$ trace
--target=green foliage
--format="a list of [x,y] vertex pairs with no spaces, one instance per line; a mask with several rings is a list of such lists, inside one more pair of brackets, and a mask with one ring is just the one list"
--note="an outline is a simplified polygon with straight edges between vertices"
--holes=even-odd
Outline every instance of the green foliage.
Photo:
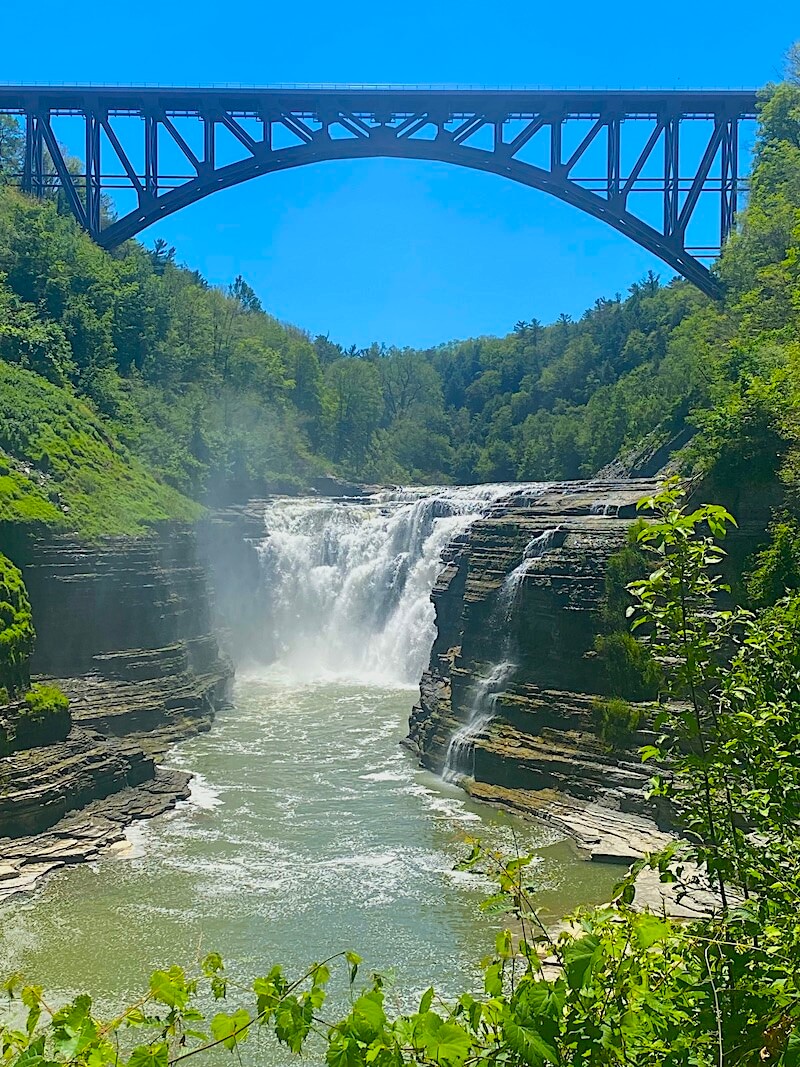
[[600,738],[612,749],[619,750],[630,748],[642,722],[642,711],[621,698],[615,697],[608,699],[596,699],[593,705],[593,718]]
[[634,700],[651,700],[657,695],[661,678],[661,671],[648,648],[627,632],[618,631],[606,634],[600,634],[595,637],[594,647],[602,667],[605,687],[611,694],[622,695]]
[[0,361],[0,519],[7,521],[37,522],[57,527],[69,526],[89,535],[143,532],[154,522],[171,518],[194,519],[199,513],[199,508],[170,487],[157,481],[137,458],[113,437],[111,431],[92,411],[87,404],[30,371]]
[[315,341],[266,314],[250,286],[240,276],[227,291],[213,288],[175,262],[174,250],[162,245],[149,252],[131,241],[112,256],[97,248],[55,201],[32,201],[9,189],[0,189],[0,360],[37,373],[88,402],[110,432],[160,478],[194,498],[253,495],[290,480],[299,484],[328,471],[367,481],[471,481],[493,479],[572,477],[589,473],[659,425],[679,425],[687,407],[687,391],[705,388],[694,367],[699,353],[678,328],[707,302],[684,283],[661,289],[654,276],[633,288],[628,300],[599,301],[578,323],[563,320],[550,327],[525,322],[506,338],[473,340],[423,352],[379,347],[346,350],[322,337]]
[[770,530],[770,540],[767,546],[757,554],[751,568],[745,577],[747,598],[752,607],[765,607],[773,604],[788,593],[800,589],[800,532],[796,521],[787,516],[773,525]]
[[647,559],[638,543],[638,535],[642,522],[636,522],[629,529],[626,544],[608,557],[604,579],[604,598],[601,610],[601,622],[604,630],[608,632],[616,631],[623,627],[627,628],[626,613],[631,601],[628,587],[631,582],[644,577],[647,572]]
[[630,583],[645,576],[648,570],[646,556],[637,542],[641,523],[637,521],[629,530],[627,543],[607,559],[604,583],[604,597],[600,612],[600,624],[603,630],[595,637],[594,648],[602,668],[605,690],[615,696],[636,700],[652,700],[657,695],[661,678],[661,671],[646,645],[634,638],[629,631],[627,620],[627,610],[632,601],[629,589]]
[[24,695],[24,714],[31,719],[43,719],[49,716],[63,715],[69,707],[69,700],[57,686],[36,683]]
[[24,137],[16,119],[9,115],[1,115],[0,120],[0,185],[21,172],[23,163],[24,143]]
[[33,650],[35,635],[30,605],[21,572],[0,552],[0,686],[4,690],[6,700],[0,700],[0,704],[6,702],[9,694],[13,695],[24,689],[29,683],[28,662]]

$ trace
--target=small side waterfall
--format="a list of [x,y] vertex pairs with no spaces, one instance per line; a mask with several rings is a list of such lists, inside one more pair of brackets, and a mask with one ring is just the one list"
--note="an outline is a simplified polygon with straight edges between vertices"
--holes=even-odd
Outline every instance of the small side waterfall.
[[544,531],[530,540],[524,549],[522,561],[505,578],[498,592],[498,606],[500,610],[502,622],[507,626],[514,611],[522,583],[533,561],[542,556],[554,546],[561,527],[556,527]]
[[494,716],[496,701],[503,687],[516,668],[514,662],[504,661],[495,665],[487,675],[477,681],[474,687],[467,721],[455,731],[449,742],[442,774],[443,780],[456,784],[465,774],[474,774],[474,742],[490,723]]
[[447,749],[442,775],[445,781],[456,783],[465,775],[474,775],[474,743],[494,718],[496,702],[503,688],[518,668],[513,658],[511,623],[523,581],[533,561],[541,557],[555,545],[561,526],[543,531],[531,539],[524,549],[522,562],[507,575],[498,591],[496,605],[492,615],[492,623],[504,630],[503,659],[492,667],[489,672],[475,684],[465,723],[453,733]]

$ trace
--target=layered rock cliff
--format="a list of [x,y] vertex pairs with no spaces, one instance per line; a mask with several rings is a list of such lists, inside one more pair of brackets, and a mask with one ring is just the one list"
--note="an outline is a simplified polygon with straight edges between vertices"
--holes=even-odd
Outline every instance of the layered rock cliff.
[[[12,549],[25,579],[38,633],[31,667],[34,675],[56,683],[70,699],[70,715],[55,736],[37,736],[2,759],[3,790],[0,799],[0,895],[28,886],[42,873],[64,863],[86,858],[121,837],[126,822],[160,813],[188,794],[188,776],[159,766],[156,761],[173,741],[209,727],[216,707],[225,699],[233,671],[230,661],[220,652],[211,622],[211,607],[205,572],[198,562],[194,533],[173,527],[148,538],[111,538],[90,545],[65,536],[36,539],[18,537]],[[6,708],[6,717],[19,719],[18,709]]]
[[572,835],[593,858],[627,860],[665,840],[643,795],[648,775],[635,752],[647,735],[633,735],[625,750],[613,750],[597,735],[596,706],[606,687],[601,666],[592,650],[602,601],[607,558],[625,543],[637,500],[655,488],[648,480],[554,485],[535,495],[514,494],[449,547],[446,564],[433,590],[438,633],[410,722],[409,741],[428,768],[459,780],[472,795],[553,820]]

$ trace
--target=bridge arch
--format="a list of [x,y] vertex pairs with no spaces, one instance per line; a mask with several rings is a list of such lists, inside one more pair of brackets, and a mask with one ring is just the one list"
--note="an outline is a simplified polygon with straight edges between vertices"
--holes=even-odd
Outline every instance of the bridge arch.
[[454,153],[432,141],[411,141],[406,151],[366,149],[354,141],[335,140],[323,157],[317,151],[305,152],[300,146],[271,154],[266,160],[256,157],[231,164],[216,171],[212,183],[199,177],[158,197],[146,211],[135,210],[117,220],[99,234],[96,239],[101,246],[111,249],[162,219],[212,194],[262,176],[319,162],[373,158],[398,158],[439,162],[496,175],[554,196],[606,223],[647,249],[683,276],[711,295],[718,296],[718,284],[709,269],[681,247],[680,242],[670,240],[631,213],[576,185],[554,182],[549,172],[527,163],[514,160],[501,169],[480,150],[463,147]]
[[[604,222],[640,244],[708,294],[719,296],[719,282],[701,259],[719,251],[733,227],[743,182],[739,166],[739,128],[756,114],[755,92],[742,91],[678,92],[372,89],[331,88],[242,90],[0,88],[0,112],[25,116],[25,166],[18,180],[27,191],[40,196],[55,183],[61,186],[76,218],[104,248],[112,248],[158,221],[214,192],[260,176],[323,161],[368,158],[402,158],[440,162],[494,174],[554,196]],[[86,160],[82,175],[68,168],[51,121],[62,114],[82,117],[85,128]],[[686,234],[703,193],[714,193],[718,200],[718,232],[704,249],[689,248]],[[101,199],[118,169],[137,197],[137,207],[104,227],[101,222]],[[699,118],[712,126],[701,157],[688,172],[682,166],[682,130]],[[139,118],[143,137],[143,164],[137,167],[113,124],[118,116]],[[660,228],[631,211],[631,196],[646,189],[661,196]],[[165,136],[186,166],[175,187],[160,165],[159,143]],[[623,166],[623,132],[641,121],[649,123],[647,140]],[[218,166],[215,140],[223,129],[237,141],[243,158]],[[186,117],[202,123],[203,151],[193,151],[179,127]],[[547,163],[531,163],[521,155],[534,137],[547,146]],[[586,131],[577,146],[566,152],[562,135],[565,125],[579,122]],[[580,167],[601,148],[605,173],[579,178]],[[276,145],[287,133],[295,142],[287,148]]]

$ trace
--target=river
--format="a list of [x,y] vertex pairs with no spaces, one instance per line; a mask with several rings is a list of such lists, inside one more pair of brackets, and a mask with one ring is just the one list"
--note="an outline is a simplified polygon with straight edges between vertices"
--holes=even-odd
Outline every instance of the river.
[[[49,988],[55,1001],[85,989],[109,1008],[139,993],[153,967],[175,962],[189,964],[205,951],[219,950],[239,977],[263,973],[280,960],[291,973],[334,952],[352,948],[371,969],[392,972],[401,999],[433,985],[447,993],[477,986],[477,962],[491,950],[496,923],[479,910],[488,889],[480,878],[452,870],[472,835],[495,847],[535,853],[531,879],[544,914],[558,917],[579,904],[605,900],[620,869],[579,861],[571,845],[548,829],[470,801],[461,790],[420,769],[401,744],[418,677],[434,634],[429,596],[443,546],[496,496],[493,489],[460,498],[451,489],[437,501],[428,493],[358,505],[282,502],[267,515],[267,535],[261,547],[265,593],[275,605],[265,644],[275,662],[240,671],[232,705],[219,713],[213,730],[176,746],[167,761],[195,773],[192,798],[166,817],[132,827],[126,848],[90,865],[64,869],[46,880],[32,896],[0,909],[0,945],[4,970],[18,970]],[[259,1063],[283,1063],[284,1053],[261,1050]]]

